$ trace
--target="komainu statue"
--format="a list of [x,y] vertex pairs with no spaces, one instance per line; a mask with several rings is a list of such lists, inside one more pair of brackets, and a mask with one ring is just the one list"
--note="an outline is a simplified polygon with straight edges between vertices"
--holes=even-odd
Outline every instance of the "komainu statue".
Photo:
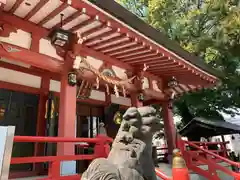
[[152,158],[152,137],[155,132],[163,128],[159,118],[157,118],[155,109],[151,107],[139,107],[141,108],[130,107],[123,116],[122,122],[116,137],[113,143],[111,151],[107,159],[103,158],[96,159],[89,165],[88,169],[84,172],[82,176],[82,180],[156,180],[155,169],[154,164]]

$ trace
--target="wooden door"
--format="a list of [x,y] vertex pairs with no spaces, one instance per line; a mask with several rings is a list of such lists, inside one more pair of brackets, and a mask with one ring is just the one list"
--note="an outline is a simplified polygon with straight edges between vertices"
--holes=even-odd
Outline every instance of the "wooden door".
[[[5,113],[1,113],[0,118],[0,126],[15,126],[15,135],[20,136],[35,136],[36,134],[37,110],[38,112],[38,99],[39,99],[38,95],[29,94],[20,92],[11,91],[3,89],[0,89],[0,111]],[[15,157],[22,157],[33,156],[34,152],[34,143],[14,143],[13,147],[12,156]],[[10,170],[22,171],[31,170],[32,166],[31,164],[23,164],[21,165],[12,165]]]

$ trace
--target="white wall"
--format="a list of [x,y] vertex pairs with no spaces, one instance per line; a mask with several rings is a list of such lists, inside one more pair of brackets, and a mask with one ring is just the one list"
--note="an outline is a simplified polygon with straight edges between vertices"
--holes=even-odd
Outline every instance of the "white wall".
[[8,82],[11,83],[18,84],[30,87],[39,88],[41,87],[41,77],[40,77],[33,75],[12,70],[0,67],[0,81]]

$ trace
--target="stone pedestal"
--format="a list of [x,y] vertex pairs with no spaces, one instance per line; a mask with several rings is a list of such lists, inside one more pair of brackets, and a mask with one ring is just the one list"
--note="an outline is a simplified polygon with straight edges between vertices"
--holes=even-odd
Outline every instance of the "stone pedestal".
[[0,129],[0,179],[3,180],[8,180],[10,164],[12,152],[13,142],[14,135],[15,131],[15,127],[14,126],[10,126],[6,127],[1,126]]

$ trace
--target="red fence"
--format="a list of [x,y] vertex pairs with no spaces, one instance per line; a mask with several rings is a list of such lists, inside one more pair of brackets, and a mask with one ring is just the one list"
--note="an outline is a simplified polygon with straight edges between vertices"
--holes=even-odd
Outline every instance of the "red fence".
[[[218,176],[217,171],[219,171],[223,172],[228,175],[233,177],[237,180],[240,180],[240,173],[237,173],[219,164],[219,162],[224,162],[230,165],[240,168],[240,163],[234,162],[228,159],[227,157],[227,153],[226,144],[230,142],[226,142],[222,143],[216,142],[193,142],[185,141],[180,139],[179,141],[178,139],[178,146],[184,154],[184,158],[186,161],[188,168],[201,175],[205,177],[206,178],[214,180],[221,180]],[[207,165],[208,165],[208,170],[204,170],[198,166],[202,164]],[[208,148],[214,145],[215,147],[220,144],[220,148],[215,150],[215,149]]]
[[109,152],[109,144],[113,140],[107,137],[101,136],[97,138],[74,138],[52,137],[41,137],[19,136],[15,136],[14,138],[14,142],[22,142],[49,143],[72,143],[77,144],[75,143],[83,142],[91,144],[95,144],[94,149],[94,154],[88,155],[73,155],[51,156],[45,156],[23,157],[15,157],[11,159],[11,164],[37,163],[48,162],[50,164],[48,172],[48,177],[43,180],[47,180],[54,179],[59,180],[67,180],[69,179],[74,180],[74,179],[78,180],[80,179],[80,175],[65,176],[60,176],[60,165],[61,161],[85,160],[92,160],[96,158],[103,157],[107,157],[107,156]]
[[[111,143],[112,139],[104,136],[100,136],[96,138],[73,138],[53,137],[21,136],[15,136],[14,138],[14,142],[23,142],[46,143],[72,143],[83,148],[88,147],[85,145],[80,145],[75,143],[77,143],[84,142],[90,144],[95,144],[94,149],[94,153],[90,155],[71,155],[49,156],[44,156],[22,157],[15,157],[11,159],[11,164],[37,163],[49,162],[48,177],[46,178],[40,180],[74,180],[78,180],[81,178],[79,174],[68,176],[61,176],[60,173],[60,165],[61,161],[65,161],[86,160],[92,160],[101,157],[107,157],[110,150],[109,143]],[[155,171],[157,176],[164,180],[170,180],[173,178],[167,176],[162,172],[158,169],[156,167]]]

